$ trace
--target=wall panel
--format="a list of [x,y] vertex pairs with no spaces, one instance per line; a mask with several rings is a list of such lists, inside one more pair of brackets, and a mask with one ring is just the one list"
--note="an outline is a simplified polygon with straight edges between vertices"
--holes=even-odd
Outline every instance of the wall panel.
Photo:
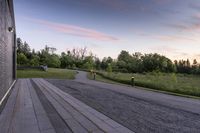
[[13,82],[15,78],[15,37],[15,29],[14,32],[9,32],[8,28],[11,27],[15,28],[14,16],[12,0],[0,0],[0,100],[1,100]]

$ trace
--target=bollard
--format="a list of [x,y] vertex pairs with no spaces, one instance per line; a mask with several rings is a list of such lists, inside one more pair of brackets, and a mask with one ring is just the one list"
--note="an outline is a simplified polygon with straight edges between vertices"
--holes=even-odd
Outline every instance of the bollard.
[[132,86],[135,86],[134,80],[134,76],[133,78],[132,76],[131,81]]
[[94,81],[96,78],[96,73],[94,73]]
[[90,74],[92,75],[93,74],[93,70],[90,70]]

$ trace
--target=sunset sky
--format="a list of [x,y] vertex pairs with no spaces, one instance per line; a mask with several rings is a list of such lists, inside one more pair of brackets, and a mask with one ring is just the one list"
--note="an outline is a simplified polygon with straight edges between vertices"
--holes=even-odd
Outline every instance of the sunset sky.
[[47,45],[57,48],[58,52],[59,53],[75,47],[83,47],[85,46],[99,57],[109,56],[116,58],[121,50],[127,50],[131,53],[135,52],[150,53],[156,52],[167,56],[172,59],[192,59],[196,58],[200,61],[200,0],[14,0],[17,36],[28,42],[32,48],[39,50]]

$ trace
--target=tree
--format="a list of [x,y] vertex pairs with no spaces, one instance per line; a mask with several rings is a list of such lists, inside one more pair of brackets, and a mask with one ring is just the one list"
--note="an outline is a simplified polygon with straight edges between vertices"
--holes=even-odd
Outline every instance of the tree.
[[39,60],[40,60],[39,56],[35,55],[36,56],[33,56],[30,62],[30,65],[33,66],[39,66]]
[[59,68],[61,63],[58,55],[54,54],[47,57],[49,58],[46,58],[46,62],[48,67]]
[[101,68],[104,70],[106,70],[108,66],[108,64],[112,64],[113,60],[111,57],[104,57],[101,63]]
[[156,54],[145,54],[142,58],[143,65],[144,71],[149,72],[155,71],[166,72],[173,72],[175,71],[175,67],[170,59],[169,59],[164,56],[158,55],[160,54],[154,53]]
[[17,56],[17,64],[20,65],[27,65],[28,61],[27,57],[22,53],[18,53]]
[[119,54],[117,59],[119,60],[117,61],[123,61],[127,63],[131,60],[132,57],[131,56],[129,53],[129,52],[122,50],[120,54]]
[[48,67],[75,68],[84,68],[89,70],[93,69],[102,70],[109,72],[115,71],[116,72],[120,72],[139,73],[156,71],[157,72],[165,72],[169,73],[172,72],[194,74],[200,74],[200,66],[195,58],[191,64],[189,59],[185,60],[175,60],[174,63],[168,58],[162,55],[156,54],[158,53],[144,54],[136,52],[130,55],[128,51],[122,50],[116,59],[112,59],[111,57],[105,57],[101,60],[97,57],[91,52],[88,52],[86,47],[82,48],[74,48],[66,52],[62,52],[61,55],[55,54],[56,48],[50,47],[46,45],[43,49],[39,51],[34,51],[36,50],[30,48],[29,44],[25,40],[24,44],[20,38],[17,38],[17,64],[20,65],[28,66],[48,65]]
[[92,64],[88,62],[84,63],[86,64],[83,64],[82,68],[83,66],[83,68],[88,70],[92,70],[93,68]]
[[109,73],[113,72],[112,71],[112,67],[110,63],[109,62],[107,69],[105,70]]
[[86,56],[83,62],[83,68],[90,70],[94,68],[94,62],[93,57],[91,54],[90,56]]
[[79,51],[81,59],[83,60],[85,57],[87,53],[87,47],[83,47],[85,48],[81,48],[79,49],[80,53]]
[[123,72],[128,72],[126,62],[122,60],[118,61],[117,62],[118,71]]
[[94,65],[95,63],[95,68],[98,70],[102,69],[101,68],[101,62],[99,58],[95,58]]
[[17,38],[17,53],[22,53],[23,43],[21,39],[22,38]]
[[54,54],[57,49],[53,47],[49,47],[49,50],[51,54]]
[[107,59],[108,58],[104,57],[101,63],[101,67],[104,71],[107,67]]
[[195,58],[193,61],[193,66],[197,66],[198,64],[197,60]]
[[70,68],[73,64],[73,60],[71,56],[69,55],[71,54],[67,54],[63,52],[62,51],[60,60],[61,62],[61,68]]
[[30,53],[31,50],[29,45],[25,40],[23,47],[22,48],[22,52],[26,55],[29,60],[31,56],[31,51]]
[[198,63],[196,59],[194,59],[193,62],[192,66],[192,70],[191,70],[193,74],[197,74],[199,71],[198,67]]
[[180,60],[175,62],[175,63],[177,70],[178,73],[185,73],[189,74],[192,73],[192,67],[191,67],[189,59],[185,60]]

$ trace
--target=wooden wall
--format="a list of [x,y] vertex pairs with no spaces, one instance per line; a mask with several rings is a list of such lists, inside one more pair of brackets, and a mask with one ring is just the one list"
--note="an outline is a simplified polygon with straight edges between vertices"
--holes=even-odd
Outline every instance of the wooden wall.
[[[14,12],[13,10],[13,1],[11,0],[0,0],[0,100],[2,99],[9,88],[13,82],[15,78],[15,57],[15,40],[16,42],[15,35],[16,37],[15,30]],[[14,29],[13,31],[9,31],[9,27],[11,27]]]

